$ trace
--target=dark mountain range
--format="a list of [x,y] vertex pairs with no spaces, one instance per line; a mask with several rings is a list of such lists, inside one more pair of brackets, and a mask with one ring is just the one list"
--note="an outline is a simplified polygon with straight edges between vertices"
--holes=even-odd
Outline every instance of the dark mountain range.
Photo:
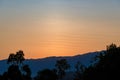
[[[94,62],[94,58],[95,56],[100,54],[101,52],[105,52],[103,51],[99,51],[95,52],[92,52],[80,55],[72,56],[58,57],[49,57],[38,59],[28,59],[24,61],[24,64],[28,64],[32,72],[32,76],[35,76],[39,70],[48,69],[54,69],[55,68],[55,64],[57,60],[62,59],[66,59],[70,65],[71,67],[69,71],[70,71],[70,72],[75,70],[75,66],[74,68],[75,65],[78,61],[82,63],[81,64],[85,65],[86,67],[90,65]],[[7,64],[7,60],[1,60],[0,63],[0,74],[3,74],[6,70],[7,72],[7,69],[9,65]]]

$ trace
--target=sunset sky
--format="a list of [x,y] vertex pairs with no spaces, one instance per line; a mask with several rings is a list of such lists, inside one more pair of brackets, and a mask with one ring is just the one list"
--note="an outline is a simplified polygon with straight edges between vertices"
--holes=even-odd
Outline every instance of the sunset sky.
[[112,43],[114,43],[118,45],[120,44],[120,0],[0,0],[0,59],[4,59],[8,57],[9,53],[14,53],[19,50],[23,50],[26,58],[41,58],[49,56],[69,56],[86,53],[88,52],[92,52],[106,49],[106,45],[108,45]]

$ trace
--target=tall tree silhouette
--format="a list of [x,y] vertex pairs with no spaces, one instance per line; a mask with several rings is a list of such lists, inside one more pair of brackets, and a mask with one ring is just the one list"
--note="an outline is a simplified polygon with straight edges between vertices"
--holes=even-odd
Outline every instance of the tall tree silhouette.
[[22,50],[18,50],[20,51],[16,52],[16,56],[15,54],[17,64],[19,64],[23,63],[24,59],[25,60],[23,51]]
[[62,60],[57,60],[56,64],[55,65],[58,72],[59,79],[62,79],[65,75],[65,71],[70,68],[70,66],[67,61],[66,59],[60,59]]
[[12,64],[8,67],[8,71],[4,73],[2,79],[5,80],[32,80],[31,75],[31,71],[28,65],[22,65],[22,66],[18,64],[22,64],[24,60],[25,60],[23,51],[22,50],[18,50],[20,51],[16,52],[16,54],[12,53],[9,55],[7,62],[8,64]]
[[83,80],[114,80],[112,79],[117,80],[115,79],[119,80],[120,79],[119,75],[120,77],[119,72],[120,74],[120,47],[118,47],[114,44],[110,44],[112,45],[107,46],[107,49],[105,54],[101,55],[97,58],[99,58],[98,61],[99,59],[98,63],[94,64],[96,65],[91,66],[85,70],[84,74],[83,75]]
[[16,54],[12,53],[9,55],[7,62],[9,64],[10,63],[15,65],[16,63],[16,65],[21,64],[22,64],[24,60],[25,60],[23,51],[22,50],[18,50],[20,51],[16,52]]
[[12,63],[10,64],[15,64],[16,60],[15,55],[14,53],[10,53],[9,58],[8,56],[7,63],[9,64]]

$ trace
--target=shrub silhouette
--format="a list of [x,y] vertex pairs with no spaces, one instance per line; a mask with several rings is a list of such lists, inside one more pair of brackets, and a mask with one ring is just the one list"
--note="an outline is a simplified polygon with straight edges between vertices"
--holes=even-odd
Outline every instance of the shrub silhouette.
[[55,64],[57,72],[59,79],[62,79],[65,75],[65,71],[70,68],[70,66],[67,61],[66,59],[60,59],[62,60],[57,60],[56,64]]
[[28,65],[23,65],[22,69],[24,73],[23,76],[25,80],[32,80],[31,75],[31,71]]
[[86,69],[84,65],[83,65],[78,61],[75,65],[75,69],[76,69],[75,73],[74,77],[75,76],[74,80],[81,80],[82,79],[82,75],[85,70]]
[[8,71],[3,74],[3,80],[22,80],[22,75],[20,71],[18,66],[16,65],[11,65],[8,69]]
[[57,80],[57,75],[53,70],[45,69],[46,70],[39,71],[36,77],[35,76],[35,80]]

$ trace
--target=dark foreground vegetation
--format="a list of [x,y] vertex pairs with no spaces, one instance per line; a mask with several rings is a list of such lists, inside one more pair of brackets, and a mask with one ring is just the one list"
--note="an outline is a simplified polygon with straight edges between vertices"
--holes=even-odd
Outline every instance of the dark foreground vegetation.
[[[107,46],[107,48],[105,52],[95,57],[95,63],[88,67],[86,67],[79,62],[76,63],[75,67],[76,71],[74,71],[74,79],[70,79],[73,80],[120,80],[120,47],[118,47],[114,44],[110,44],[112,45]],[[51,69],[47,69],[40,71],[39,70],[37,74],[33,79],[31,76],[31,68],[30,70],[29,65],[23,63],[25,59],[24,56],[24,52],[21,50],[15,53],[17,54],[11,53],[9,56],[7,62],[9,66],[8,70],[1,75],[0,76],[0,80],[63,80],[66,74],[66,69],[67,71],[70,67],[66,59],[63,59],[56,61],[55,67],[57,68],[50,70]]]

